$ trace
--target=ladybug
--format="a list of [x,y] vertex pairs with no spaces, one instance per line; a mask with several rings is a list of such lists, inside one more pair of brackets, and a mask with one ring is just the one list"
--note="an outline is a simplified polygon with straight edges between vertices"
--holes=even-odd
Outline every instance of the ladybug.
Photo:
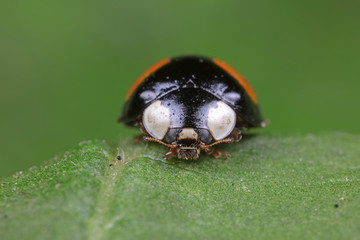
[[242,136],[241,130],[256,127],[264,127],[266,124],[262,117],[255,93],[247,81],[229,65],[222,61],[214,58],[183,56],[184,57],[167,58],[162,60],[151,67],[137,79],[128,92],[121,116],[118,121],[131,126],[139,127],[143,134],[143,139],[161,144],[169,148],[165,154],[166,158],[176,156],[180,159],[197,159],[202,149],[216,158],[223,155],[227,158],[228,154],[222,150],[213,148],[216,144],[225,143],[231,143],[240,141]]

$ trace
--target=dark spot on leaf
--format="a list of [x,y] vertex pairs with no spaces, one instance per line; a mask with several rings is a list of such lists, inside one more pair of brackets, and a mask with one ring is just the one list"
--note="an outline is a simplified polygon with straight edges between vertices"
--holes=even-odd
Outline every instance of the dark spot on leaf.
[[112,165],[114,164],[109,164],[110,167],[114,166]]
[[339,204],[335,204],[334,207],[337,208],[339,207]]
[[121,160],[122,159],[120,155],[119,154],[116,158],[117,160]]

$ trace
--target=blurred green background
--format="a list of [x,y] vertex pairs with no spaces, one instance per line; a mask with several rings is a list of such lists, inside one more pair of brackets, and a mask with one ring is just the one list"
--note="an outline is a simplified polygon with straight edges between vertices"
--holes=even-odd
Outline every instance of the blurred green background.
[[271,120],[271,125],[261,132],[281,134],[306,133],[339,130],[359,134],[360,46],[360,1],[287,1],[283,0],[221,1],[208,0],[196,1],[117,1],[113,0],[93,1],[89,0],[39,1],[12,0],[0,2],[0,176],[10,175],[16,171],[24,170],[68,149],[84,139],[106,139],[116,142],[119,138],[136,132],[116,123],[128,88],[137,77],[149,66],[165,57],[188,54],[206,55],[223,59],[244,75],[256,90],[264,116]]

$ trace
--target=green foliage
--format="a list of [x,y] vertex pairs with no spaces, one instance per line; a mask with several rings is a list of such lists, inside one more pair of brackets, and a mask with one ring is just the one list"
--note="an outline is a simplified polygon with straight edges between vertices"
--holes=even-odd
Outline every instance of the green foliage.
[[39,165],[54,154],[69,149],[81,140],[99,138],[117,142],[119,135],[128,136],[132,133],[130,128],[116,122],[122,108],[128,90],[136,79],[150,66],[163,58],[189,54],[215,57],[224,60],[243,75],[255,90],[264,117],[271,120],[271,125],[261,131],[269,133],[319,132],[337,130],[360,134],[360,109],[357,105],[360,101],[360,43],[360,1],[321,0],[317,1],[261,0],[251,1],[221,0],[186,1],[150,0],[129,1],[103,0],[99,1],[79,0],[52,1],[40,0],[1,0],[0,8],[0,177],[9,176],[14,172],[28,168],[33,165]]
[[1,180],[0,221],[1,239],[197,239],[356,239],[360,234],[360,198],[359,191],[360,185],[359,172],[360,136],[338,133],[315,135],[299,135],[294,137],[262,136],[247,136],[241,143],[223,146],[232,156],[228,159],[215,159],[205,156],[196,161],[163,160],[164,147],[154,144],[142,144],[135,146],[124,141],[120,144],[125,153],[120,161],[116,160],[117,151],[104,142],[94,141],[83,141],[77,148],[53,159],[42,166]]

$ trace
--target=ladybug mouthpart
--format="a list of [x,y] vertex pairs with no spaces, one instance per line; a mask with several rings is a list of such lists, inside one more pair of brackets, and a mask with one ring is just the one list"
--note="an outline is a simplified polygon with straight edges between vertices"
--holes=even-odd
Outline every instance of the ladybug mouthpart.
[[187,160],[192,159],[197,159],[199,156],[200,152],[200,148],[184,147],[180,148],[177,148],[177,155],[179,159],[183,159]]

